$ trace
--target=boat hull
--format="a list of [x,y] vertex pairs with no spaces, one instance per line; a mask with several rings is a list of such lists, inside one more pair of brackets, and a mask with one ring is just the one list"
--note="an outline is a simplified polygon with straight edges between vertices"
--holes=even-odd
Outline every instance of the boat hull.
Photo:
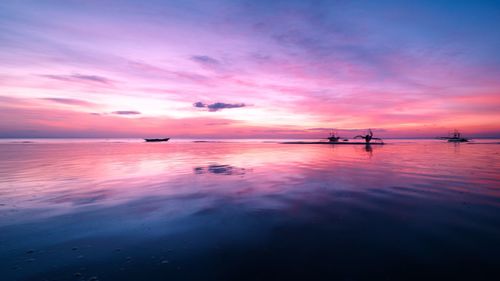
[[143,139],[147,142],[166,142],[171,138],[164,138],[162,139]]
[[468,142],[468,140],[466,139],[461,138],[463,139],[448,139],[448,142]]

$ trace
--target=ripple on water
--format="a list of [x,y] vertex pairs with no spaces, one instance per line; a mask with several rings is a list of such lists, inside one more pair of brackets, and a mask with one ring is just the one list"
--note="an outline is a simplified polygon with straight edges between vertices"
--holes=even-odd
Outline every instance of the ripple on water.
[[[0,269],[8,280],[91,278],[98,275],[100,280],[132,280],[139,275],[147,275],[151,280],[178,279],[226,279],[231,280],[262,279],[269,274],[279,279],[326,277],[330,279],[407,279],[401,268],[406,272],[431,272],[462,276],[476,269],[486,270],[496,262],[500,248],[500,177],[498,173],[500,156],[493,145],[452,145],[438,142],[412,141],[371,148],[342,146],[281,145],[276,143],[173,143],[152,146],[141,143],[68,143],[0,144]],[[26,262],[31,257],[37,262]]]

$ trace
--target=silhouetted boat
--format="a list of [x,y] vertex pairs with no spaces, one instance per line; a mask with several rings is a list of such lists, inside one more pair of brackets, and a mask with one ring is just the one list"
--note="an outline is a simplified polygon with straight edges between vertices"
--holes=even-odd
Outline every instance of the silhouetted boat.
[[366,146],[373,145],[384,145],[384,143],[382,142],[367,143],[365,142],[333,142],[327,141],[329,142],[321,141],[312,142],[300,141],[294,141],[292,142],[281,142],[281,144],[320,144],[339,145],[368,145]]
[[448,139],[448,142],[468,142],[469,140],[465,138],[452,138]]
[[165,142],[169,140],[171,138],[154,138],[150,139],[143,139],[147,142]]
[[338,142],[340,138],[341,137],[337,136],[333,131],[329,134],[331,135],[327,138],[329,141],[330,142]]
[[459,131],[455,129],[453,135],[450,137],[439,137],[439,139],[445,139],[449,142],[467,142],[470,140],[462,137],[460,132]]
[[368,129],[368,134],[366,135],[358,135],[353,138],[355,139],[359,139],[357,138],[363,139],[365,140],[365,144],[375,144],[370,142],[373,140],[377,140],[381,142],[383,145],[383,140],[380,138],[373,137],[373,133],[371,129]]
[[[308,142],[301,141],[289,142],[282,142],[282,144],[329,144],[352,145],[372,145],[370,144],[379,145],[383,145],[384,143],[382,139],[373,137],[373,133],[370,128],[367,135],[359,135],[354,137],[354,139],[359,138],[361,138],[365,140],[365,142],[350,142],[349,139],[345,138],[342,139],[343,143],[338,141],[342,138],[340,136],[336,135],[333,131],[331,132],[329,137],[325,138],[329,141],[327,142],[322,141]],[[371,140],[377,140],[380,142],[371,142]]]

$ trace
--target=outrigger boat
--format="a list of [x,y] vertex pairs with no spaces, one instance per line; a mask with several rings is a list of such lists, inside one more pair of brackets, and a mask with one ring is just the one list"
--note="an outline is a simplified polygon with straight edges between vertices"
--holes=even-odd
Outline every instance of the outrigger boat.
[[383,140],[380,138],[373,137],[373,133],[370,128],[369,130],[368,128],[368,134],[366,135],[358,135],[353,138],[355,139],[360,138],[365,140],[365,142],[367,145],[370,144],[374,144],[376,143],[371,143],[371,140],[377,140],[381,141],[379,143],[383,144]]
[[378,142],[371,143],[359,142],[330,142],[320,141],[312,142],[300,141],[296,141],[294,142],[281,142],[281,144],[318,144],[337,145],[363,145],[367,146],[376,145],[383,145],[386,143]]
[[333,131],[329,134],[331,135],[327,138],[329,141],[330,142],[338,142],[340,138],[341,137],[337,136],[336,135]]
[[[298,141],[294,142],[282,142],[282,144],[324,144],[347,145],[364,145],[368,146],[371,145],[384,145],[384,143],[382,139],[373,137],[373,133],[370,128],[367,135],[359,135],[354,137],[354,139],[359,138],[361,138],[365,140],[365,142],[351,142],[350,143],[348,139],[343,139],[343,142],[339,142],[340,137],[336,135],[336,134],[332,132],[328,138],[328,142],[323,141],[309,142]],[[371,140],[378,140],[381,142],[371,142]]]
[[445,139],[449,142],[468,142],[469,140],[469,139],[462,137],[460,132],[459,131],[455,129],[453,135],[450,137],[439,137],[439,139]]
[[171,138],[152,138],[150,139],[143,139],[147,142],[166,142]]

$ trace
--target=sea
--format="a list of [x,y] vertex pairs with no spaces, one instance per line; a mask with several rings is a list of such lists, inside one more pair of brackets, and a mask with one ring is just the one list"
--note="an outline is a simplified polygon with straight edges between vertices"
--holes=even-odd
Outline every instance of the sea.
[[500,274],[500,139],[474,140],[468,143],[450,143],[440,140],[388,139],[385,145],[362,145],[282,144],[282,140],[172,140],[168,142],[147,143],[139,139],[0,139],[0,280],[360,280],[495,280]]

